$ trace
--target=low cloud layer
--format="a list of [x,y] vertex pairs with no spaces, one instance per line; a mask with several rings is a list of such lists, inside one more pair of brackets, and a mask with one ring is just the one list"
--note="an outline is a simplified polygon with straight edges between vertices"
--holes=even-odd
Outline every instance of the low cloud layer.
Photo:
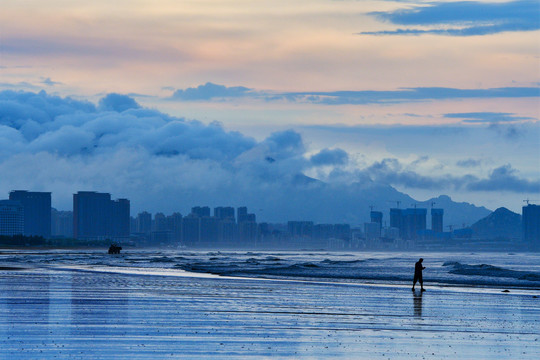
[[454,36],[474,36],[494,34],[504,32],[531,31],[540,30],[540,18],[538,14],[538,2],[534,0],[520,0],[508,2],[481,2],[469,1],[447,2],[438,2],[416,5],[411,8],[403,9],[387,12],[373,12],[369,14],[383,21],[398,25],[403,25],[408,27],[394,30],[363,32],[362,35],[417,35],[430,34]]
[[513,122],[529,120],[537,120],[530,117],[523,117],[512,113],[490,112],[474,112],[470,113],[452,113],[444,114],[444,117],[449,118],[462,119],[463,122],[468,123],[486,123]]
[[[484,179],[473,176],[452,177],[420,175],[415,169],[430,160],[425,156],[405,165],[396,159],[388,159],[364,166],[351,162],[351,155],[339,148],[325,148],[311,155],[301,135],[293,130],[275,132],[261,142],[235,131],[227,131],[218,123],[205,124],[172,116],[142,107],[128,95],[110,94],[101,99],[98,104],[40,93],[3,91],[0,95],[0,192],[6,193],[14,188],[53,192],[53,204],[62,209],[70,209],[72,193],[81,190],[110,191],[114,196],[131,198],[135,211],[143,210],[172,212],[199,204],[240,206],[247,205],[268,221],[283,221],[287,219],[310,219],[321,222],[343,222],[360,223],[363,219],[357,208],[372,203],[384,205],[388,199],[414,201],[391,186],[420,187],[439,193],[450,187],[478,191],[540,192],[540,183],[522,178],[518,172],[509,165],[496,168]],[[323,167],[331,169],[329,175],[316,180],[305,175]]]
[[343,165],[347,163],[349,158],[348,154],[344,150],[340,149],[323,149],[318,153],[310,157],[310,162],[316,166],[335,165]]
[[195,88],[191,87],[186,89],[182,89],[176,90],[172,96],[172,99],[193,101],[200,100],[206,100],[217,99],[241,97],[250,95],[251,89],[242,86],[228,87],[222,85],[214,84],[210,82],[206,83]]
[[209,83],[194,88],[180,89],[175,91],[170,99],[180,101],[195,101],[204,100],[208,101],[217,100],[221,101],[231,99],[246,97],[260,99],[268,102],[283,101],[320,104],[327,105],[342,105],[389,104],[424,101],[459,99],[519,98],[540,97],[540,87],[512,87],[477,89],[466,89],[439,87],[427,87],[405,88],[396,90],[378,91],[370,90],[321,92],[317,91],[307,92],[299,92],[257,91],[240,86],[230,87]]
[[[397,186],[400,185],[407,188],[434,189],[450,189],[472,191],[504,191],[520,193],[540,193],[540,180],[529,180],[520,177],[518,171],[509,164],[498,167],[492,170],[487,178],[481,179],[472,175],[457,176],[449,174],[438,176],[431,176],[421,175],[413,169],[409,168],[396,159],[389,158],[373,164],[362,171],[374,181],[392,184]],[[469,167],[477,163],[470,159],[461,163],[461,166]]]

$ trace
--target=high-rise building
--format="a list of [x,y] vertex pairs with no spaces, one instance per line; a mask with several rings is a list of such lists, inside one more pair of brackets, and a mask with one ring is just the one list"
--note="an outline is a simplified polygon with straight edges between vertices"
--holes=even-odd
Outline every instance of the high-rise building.
[[407,239],[417,239],[418,235],[418,231],[425,230],[426,228],[426,221],[427,209],[423,208],[410,208],[402,211],[402,229],[401,234],[402,238]]
[[381,233],[382,225],[383,213],[379,211],[371,211],[370,214],[371,222],[379,224],[379,234]]
[[153,230],[154,231],[167,231],[168,229],[166,216],[163,213],[159,212],[154,215]]
[[243,206],[245,207],[238,207],[237,210],[237,222],[240,223],[246,220],[246,217],[248,213],[247,207]]
[[78,239],[92,240],[103,239],[107,238],[110,234],[111,212],[111,195],[108,193],[101,193],[90,191],[81,191],[73,195],[74,233],[74,237]]
[[227,218],[219,221],[219,227],[218,240],[221,245],[229,246],[233,246],[238,234],[238,227],[236,223],[233,218]]
[[[232,207],[217,207],[215,208],[214,209],[214,216],[218,218],[223,220],[226,219],[232,219],[232,221],[235,221],[235,209]],[[246,211],[247,213],[247,208]]]
[[403,231],[403,210],[398,208],[391,208],[390,211],[390,227],[392,227],[397,228],[399,232],[399,236],[402,237],[404,236]]
[[78,239],[91,240],[102,240],[106,239],[119,240],[129,237],[130,202],[126,199],[119,199],[112,202],[110,193],[101,193],[90,191],[81,191],[73,195],[73,224],[74,237]]
[[167,217],[167,226],[168,230],[172,232],[171,240],[177,244],[181,243],[182,241],[182,221],[183,217],[180,213],[176,212],[171,215]]
[[349,224],[334,224],[334,237],[340,239],[346,240],[350,240],[351,238],[351,229]]
[[364,228],[365,238],[368,240],[375,240],[380,238],[381,236],[381,228],[378,222],[371,222],[369,223],[364,223]]
[[24,235],[29,236],[41,236],[45,238],[50,238],[51,234],[51,192],[34,192],[21,190],[10,191],[9,198],[11,200],[18,201],[22,204],[24,211]]
[[318,239],[329,239],[335,237],[334,230],[334,225],[332,224],[317,224],[313,226],[313,238]]
[[287,224],[287,228],[288,232],[291,237],[312,237],[313,235],[313,231],[314,225],[312,221],[289,221]]
[[240,243],[245,246],[250,246],[254,245],[258,235],[258,227],[256,221],[244,221],[238,224],[238,234]]
[[254,245],[257,239],[258,233],[258,227],[256,221],[256,215],[252,213],[248,213],[247,207],[237,207],[238,236],[240,243],[244,246],[250,246]]
[[18,201],[10,200],[0,200],[0,235],[9,236],[18,235],[22,235],[24,231],[24,208],[22,204]]
[[185,245],[190,246],[198,246],[200,238],[200,220],[201,218],[196,215],[192,213],[182,218],[182,240]]
[[111,230],[110,234],[113,238],[117,239],[124,238],[129,238],[130,232],[130,201],[127,199],[118,199],[111,202],[111,217]]
[[136,222],[137,227],[136,225],[137,230],[136,232],[143,234],[150,234],[152,227],[152,216],[149,212],[143,211],[137,215]]
[[198,206],[194,207],[192,207],[191,213],[199,217],[209,217],[210,215],[210,208],[207,206],[202,206],[204,207]]
[[522,209],[523,236],[525,242],[529,243],[532,247],[536,249],[540,249],[540,205],[528,204],[527,206],[523,206]]
[[444,209],[432,208],[431,211],[431,228],[433,232],[438,233],[442,233],[443,231],[443,219]]
[[219,224],[220,220],[215,217],[209,217],[205,216],[200,218],[200,245],[206,247],[214,246],[217,244],[219,233]]
[[371,222],[378,223],[382,226],[383,213],[379,211],[371,211],[370,214]]

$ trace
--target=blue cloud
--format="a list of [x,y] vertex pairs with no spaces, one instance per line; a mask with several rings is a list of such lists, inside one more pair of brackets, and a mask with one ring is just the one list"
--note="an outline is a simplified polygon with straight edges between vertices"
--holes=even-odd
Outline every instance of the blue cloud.
[[248,95],[251,91],[251,89],[242,86],[228,87],[208,82],[206,84],[198,86],[197,88],[177,89],[172,96],[172,99],[181,100],[209,100],[217,98],[221,98],[242,97]]
[[96,111],[95,106],[88,102],[74,100],[68,97],[64,98],[48,95],[44,90],[38,93],[26,92],[19,92],[7,90],[0,92],[0,125],[3,125],[18,129],[26,125],[29,120],[39,124],[47,123],[60,116],[74,113],[79,111],[87,113],[92,113]]
[[291,130],[287,130],[285,131],[275,132],[268,137],[265,141],[265,144],[268,146],[269,152],[275,156],[270,157],[274,160],[280,157],[275,155],[279,153],[281,157],[289,157],[302,155],[305,151],[305,147],[301,135],[295,131]]
[[452,118],[463,119],[463,122],[468,123],[486,123],[515,122],[527,120],[536,120],[536,119],[529,117],[516,116],[516,115],[512,113],[490,112],[472,112],[470,113],[452,113],[444,114],[444,117],[448,118]]
[[383,21],[398,25],[413,26],[437,26],[437,28],[422,29],[416,28],[408,28],[385,31],[367,32],[359,33],[366,35],[414,35],[431,34],[457,36],[467,36],[486,35],[510,31],[532,31],[540,29],[540,17],[538,13],[539,8],[537,0],[520,0],[504,3],[489,3],[469,1],[464,1],[444,3],[434,3],[388,12],[373,12],[369,14]]
[[477,167],[481,165],[482,164],[482,160],[469,158],[469,159],[464,160],[460,160],[456,162],[456,165],[460,167],[467,168]]
[[439,87],[418,87],[414,88],[406,88],[390,91],[374,91],[370,90],[362,91],[309,92],[302,92],[286,93],[281,96],[290,101],[300,101],[332,105],[351,104],[371,104],[398,103],[416,101],[441,100],[452,99],[475,98],[509,98],[532,97],[540,97],[540,87],[511,87],[480,89],[463,89]]
[[349,158],[347,152],[339,148],[335,149],[329,149],[327,148],[322,150],[318,153],[314,155],[310,158],[311,163],[316,166],[335,165],[342,165],[347,163]]
[[519,193],[529,192],[536,193],[540,192],[540,180],[530,180],[518,176],[517,171],[508,164],[494,169],[487,178],[480,179],[473,175],[455,176],[449,174],[442,176],[433,176],[420,174],[413,170],[407,168],[397,159],[388,158],[373,164],[363,170],[364,174],[375,181],[389,184],[394,186],[399,185],[409,188],[428,189],[452,188],[458,190],[465,189],[471,191],[479,191],[494,192],[503,191]]
[[[188,88],[184,90],[178,90],[168,99],[172,100],[189,101],[195,100],[210,101],[244,97],[262,99],[268,102],[283,101],[311,103],[331,105],[354,104],[386,104],[421,101],[473,98],[515,98],[540,97],[540,86],[534,87],[510,87],[479,89],[464,89],[440,87],[425,87],[403,88],[396,90],[377,91],[371,90],[350,90],[327,92],[314,91],[310,92],[298,92],[258,91],[242,86],[230,87],[209,83],[193,88]],[[410,117],[415,114],[405,114]]]
[[48,86],[53,86],[63,84],[60,82],[52,81],[49,77],[45,79],[41,82],[44,84]]
[[467,189],[475,191],[500,191],[527,192],[540,193],[540,181],[538,180],[532,181],[518,177],[516,170],[507,164],[493,170],[487,179],[477,180],[467,185]]
[[140,108],[140,105],[132,98],[126,95],[118,94],[114,93],[110,93],[103,98],[99,102],[99,106],[100,110],[107,111],[111,111],[122,112],[131,109],[135,109]]

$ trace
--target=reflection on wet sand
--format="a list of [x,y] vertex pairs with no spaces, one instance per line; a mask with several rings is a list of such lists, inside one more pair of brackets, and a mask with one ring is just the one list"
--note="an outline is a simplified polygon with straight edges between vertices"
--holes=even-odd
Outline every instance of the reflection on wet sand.
[[414,311],[414,315],[417,317],[422,317],[422,292],[415,292],[413,293]]
[[[103,359],[114,358],[147,359],[152,358],[220,358],[259,357],[336,359],[341,358],[388,358],[397,359],[424,358],[435,353],[441,358],[455,358],[458,351],[465,358],[499,358],[502,353],[509,358],[536,359],[539,349],[536,319],[539,313],[537,299],[524,295],[446,290],[430,291],[427,297],[419,291],[413,293],[412,305],[410,288],[391,286],[354,286],[319,282],[269,281],[238,279],[136,275],[46,269],[42,271],[0,271],[0,358],[30,358],[34,359],[65,358]],[[495,302],[498,311],[492,311]]]

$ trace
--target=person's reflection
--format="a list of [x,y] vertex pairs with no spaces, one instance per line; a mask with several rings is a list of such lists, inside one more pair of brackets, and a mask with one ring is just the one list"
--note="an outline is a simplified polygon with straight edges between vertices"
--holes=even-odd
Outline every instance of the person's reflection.
[[414,313],[415,317],[422,317],[422,292],[416,293],[417,292],[413,293],[413,297],[414,305],[413,303],[414,309]]

